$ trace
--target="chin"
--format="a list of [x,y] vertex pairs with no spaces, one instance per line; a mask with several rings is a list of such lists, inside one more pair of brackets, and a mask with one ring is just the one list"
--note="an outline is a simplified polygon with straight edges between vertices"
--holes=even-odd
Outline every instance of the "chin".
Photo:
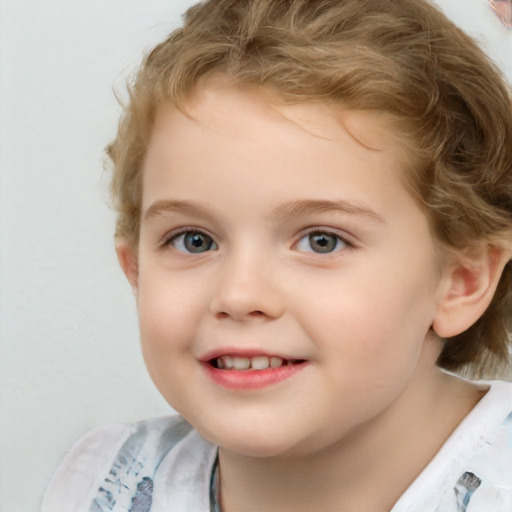
[[259,427],[248,420],[238,427],[234,424],[228,425],[196,425],[195,428],[204,438],[216,445],[221,449],[244,456],[258,458],[267,458],[283,456],[294,451],[296,443],[293,437],[287,429],[278,429],[270,425]]
[[257,459],[272,459],[304,456],[306,454],[294,449],[294,447],[289,445],[289,442],[283,445],[271,442],[268,439],[259,443],[243,441],[239,442],[240,443],[232,442],[222,444],[218,444],[220,451],[224,450],[238,455],[239,456]]

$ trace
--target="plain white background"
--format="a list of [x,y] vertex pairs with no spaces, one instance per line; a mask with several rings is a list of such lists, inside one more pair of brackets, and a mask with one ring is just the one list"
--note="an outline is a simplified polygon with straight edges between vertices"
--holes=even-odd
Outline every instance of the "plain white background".
[[[143,54],[180,23],[180,14],[194,1],[190,0],[0,0],[0,446],[0,512],[27,512],[39,510],[44,490],[57,464],[71,443],[92,427],[109,422],[130,422],[171,412],[146,375],[139,351],[134,300],[117,265],[113,248],[113,216],[108,207],[108,176],[103,173],[103,148],[114,135],[119,111],[111,87],[120,88]],[[439,5],[460,25],[477,37],[512,78],[512,32],[504,27],[484,0],[438,0]]]

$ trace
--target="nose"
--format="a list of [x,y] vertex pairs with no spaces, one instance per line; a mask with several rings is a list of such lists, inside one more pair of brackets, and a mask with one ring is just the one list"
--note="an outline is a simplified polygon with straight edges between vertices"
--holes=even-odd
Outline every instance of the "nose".
[[219,319],[230,319],[238,321],[245,321],[251,319],[269,320],[279,318],[285,311],[285,297],[279,282],[277,265],[261,255],[238,253],[225,258],[219,272],[210,307],[212,314]]

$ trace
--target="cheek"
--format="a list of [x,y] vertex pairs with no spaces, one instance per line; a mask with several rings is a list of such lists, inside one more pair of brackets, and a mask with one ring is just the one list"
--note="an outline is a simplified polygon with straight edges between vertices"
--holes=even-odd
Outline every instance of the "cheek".
[[149,374],[154,384],[169,405],[178,411],[182,410],[185,389],[183,385],[194,371],[192,364],[194,360],[189,357],[191,345],[197,322],[190,305],[194,302],[193,294],[185,294],[180,289],[161,279],[141,279],[139,283],[137,302],[142,356]]
[[416,358],[430,325],[432,304],[424,286],[407,279],[402,279],[399,272],[391,274],[388,266],[387,274],[377,271],[372,274],[368,272],[364,273],[350,272],[336,280],[330,280],[311,282],[309,288],[309,297],[307,304],[295,303],[298,312],[296,316],[303,319],[303,326],[313,340],[343,358],[363,367],[373,364],[378,367],[379,363],[387,360],[404,361]]
[[185,275],[178,275],[159,268],[156,263],[152,268],[140,272],[137,300],[137,305],[141,327],[148,330],[171,329],[179,336],[180,331],[187,328],[188,324],[201,314],[204,308],[204,284],[190,278]]
[[428,324],[424,309],[424,301],[418,297],[414,299],[413,294],[404,294],[398,298],[395,294],[392,301],[384,289],[367,288],[360,285],[359,291],[352,294],[339,294],[339,287],[333,287],[328,295],[309,303],[307,309],[303,307],[299,317],[304,319],[302,326],[316,346],[319,363],[325,370],[321,377],[323,389],[335,390],[337,404],[344,403],[338,410],[350,410],[358,421],[364,421],[378,413],[402,391],[420,363]]
[[170,361],[174,360],[177,355],[190,350],[193,338],[204,309],[202,297],[193,283],[185,284],[175,279],[171,279],[159,272],[149,272],[140,274],[137,301],[141,344],[144,357],[149,370],[154,372],[158,368],[168,368]]

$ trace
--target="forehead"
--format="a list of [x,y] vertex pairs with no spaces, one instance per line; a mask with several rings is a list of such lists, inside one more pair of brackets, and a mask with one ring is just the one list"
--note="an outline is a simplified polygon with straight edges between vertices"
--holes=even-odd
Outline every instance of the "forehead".
[[148,207],[148,202],[160,199],[162,195],[171,191],[174,196],[204,195],[213,199],[213,189],[207,189],[209,181],[223,182],[228,187],[244,188],[238,195],[243,196],[246,190],[276,200],[294,200],[301,195],[316,200],[333,196],[333,186],[349,196],[352,191],[361,198],[366,195],[374,201],[381,200],[384,193],[392,194],[403,188],[400,182],[404,151],[392,136],[394,132],[384,116],[377,113],[349,110],[324,102],[285,103],[269,89],[234,87],[218,80],[197,86],[180,109],[167,105],[159,109],[143,168],[143,211]]
[[[340,132],[344,132],[366,148],[381,151],[392,145],[395,152],[399,147],[396,131],[389,118],[381,112],[349,109],[342,104],[310,98],[302,102],[289,102],[279,92],[270,87],[246,85],[234,85],[229,83],[221,76],[214,76],[199,83],[189,94],[183,106],[183,114],[207,126],[218,125],[221,119],[236,131],[244,128],[247,118],[251,118],[254,123],[267,122],[269,118],[284,121],[315,137],[333,141],[339,138]],[[161,117],[169,115],[171,108],[161,108]],[[238,115],[243,107],[243,116]]]

